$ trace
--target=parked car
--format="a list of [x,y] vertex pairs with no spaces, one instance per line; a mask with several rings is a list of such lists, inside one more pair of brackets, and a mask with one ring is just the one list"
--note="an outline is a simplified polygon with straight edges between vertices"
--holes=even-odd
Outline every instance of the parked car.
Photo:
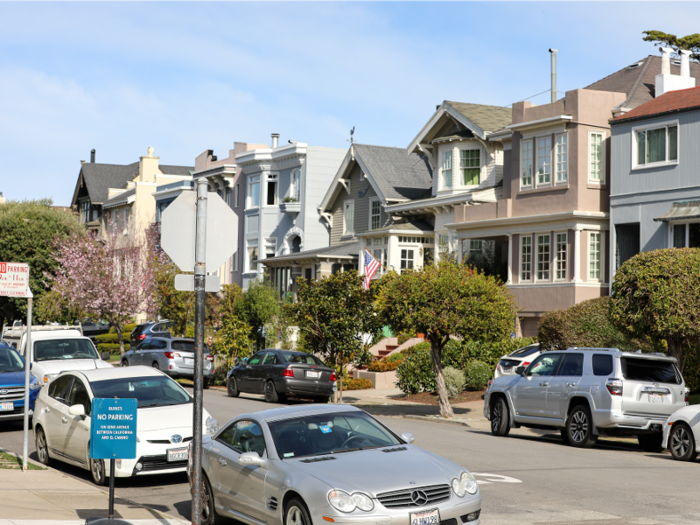
[[264,394],[266,402],[277,402],[285,399],[288,394],[314,398],[318,402],[327,403],[335,391],[336,375],[334,371],[313,355],[301,352],[270,349],[266,349],[256,353],[249,359],[240,362],[227,374],[227,391],[229,396],[236,397],[241,393],[249,393]]
[[[480,524],[481,497],[476,479],[468,470],[446,459],[412,445],[414,438],[410,433],[398,435],[361,409],[350,406],[301,406],[297,405],[240,415],[228,423],[219,431],[203,440],[202,469],[203,503],[201,524],[208,525],[218,524],[223,515],[249,524],[310,525],[328,522],[343,523],[459,524]],[[192,483],[192,465],[188,462],[188,475]]]
[[[176,338],[171,339],[159,337],[150,337],[139,344],[135,349],[131,349],[122,356],[121,363],[122,367],[141,365],[149,366],[161,370],[173,378],[193,378],[194,372],[194,339]],[[214,358],[209,351],[206,344],[203,365],[204,388],[208,387],[209,381],[213,373]]]
[[646,451],[661,451],[663,430],[669,416],[687,404],[688,390],[674,358],[659,354],[648,354],[625,352],[618,349],[590,348],[570,348],[565,351],[544,352],[527,367],[518,367],[517,375],[500,377],[491,383],[484,396],[484,414],[491,422],[491,433],[500,436],[506,436],[512,427],[552,428],[560,430],[563,438],[576,447],[592,447],[600,435],[637,435],[640,446]]
[[141,342],[145,340],[146,338],[155,336],[159,337],[170,338],[171,336],[169,329],[173,327],[175,323],[165,320],[157,322],[148,322],[137,325],[132,331],[130,335],[130,347],[136,347]]
[[102,335],[108,333],[111,327],[111,323],[104,321],[98,321],[96,322],[91,319],[87,318],[82,320],[81,324],[83,332],[83,335],[89,338],[95,343],[95,339],[98,335]]
[[[185,471],[188,457],[187,444],[192,438],[193,399],[177,382],[154,368],[140,366],[131,368],[116,368],[62,373],[46,388],[42,388],[37,400],[33,424],[38,460],[47,466],[54,459],[89,470],[96,485],[105,485],[109,476],[109,461],[89,459],[90,415],[93,398],[136,398],[138,402],[137,415],[137,442],[135,459],[117,459],[115,477],[125,477]],[[203,414],[203,432],[210,435],[218,430],[218,422],[204,409]]]
[[670,451],[673,458],[682,461],[693,461],[697,456],[700,451],[700,441],[697,440],[700,436],[700,405],[690,405],[679,409],[670,416],[663,428],[663,435],[662,446]]
[[[0,343],[0,421],[18,420],[24,418],[25,394],[25,361],[14,348],[8,344]],[[34,375],[30,374],[29,393],[29,405],[30,411],[34,409],[34,404],[42,384]]]
[[502,357],[497,366],[493,377],[496,378],[506,375],[515,375],[515,369],[519,366],[527,366],[540,355],[540,347],[539,343],[535,343],[516,350]]

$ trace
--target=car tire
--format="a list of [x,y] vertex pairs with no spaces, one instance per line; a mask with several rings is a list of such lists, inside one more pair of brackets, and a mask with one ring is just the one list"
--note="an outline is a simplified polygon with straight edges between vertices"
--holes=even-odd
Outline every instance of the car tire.
[[201,509],[200,524],[203,525],[217,525],[222,523],[223,519],[217,514],[215,504],[214,495],[207,477],[203,474],[202,479]]
[[227,380],[227,395],[230,397],[238,397],[239,393],[236,381],[234,377],[229,377]]
[[692,431],[687,424],[681,422],[675,424],[672,428],[668,438],[668,447],[673,458],[680,461],[692,461],[698,456],[694,446],[695,441]]
[[127,359],[123,359],[120,364],[121,367],[128,367],[129,365],[129,363]]
[[285,505],[284,514],[284,520],[282,525],[312,525],[312,522],[306,506],[302,500],[298,498],[293,498]]
[[660,432],[655,432],[653,433],[645,434],[641,434],[637,436],[640,447],[646,452],[657,453],[661,452],[663,449],[662,444],[663,438],[663,434]]
[[152,368],[156,370],[160,370],[160,368],[157,362],[154,361],[152,364]]
[[210,382],[209,378],[203,378],[203,389],[209,389],[210,383]]
[[597,438],[593,433],[593,423],[589,407],[586,405],[577,405],[572,409],[566,422],[566,433],[569,444],[574,447],[581,448],[589,448],[595,445]]
[[106,486],[108,482],[108,479],[106,475],[105,461],[101,459],[94,459],[90,458],[89,463],[90,471],[92,479],[95,484],[99,486]]
[[279,396],[277,392],[273,380],[268,380],[265,385],[265,391],[264,393],[265,397],[265,401],[269,403],[277,403],[279,400]]
[[491,403],[491,433],[496,436],[506,437],[510,432],[509,417],[509,410],[506,402],[504,398],[500,397]]
[[46,440],[46,436],[42,428],[38,427],[35,434],[36,448],[38,459],[41,464],[48,466],[51,463],[48,450],[48,445]]

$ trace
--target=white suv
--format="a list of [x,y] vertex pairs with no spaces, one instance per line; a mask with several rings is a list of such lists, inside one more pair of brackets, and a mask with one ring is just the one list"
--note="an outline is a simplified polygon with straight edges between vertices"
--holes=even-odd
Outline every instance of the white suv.
[[555,351],[543,353],[526,368],[519,367],[515,376],[504,376],[493,381],[485,394],[484,414],[491,422],[491,430],[494,435],[505,436],[512,427],[549,428],[560,430],[563,438],[573,446],[592,447],[600,435],[637,435],[640,444],[645,451],[661,451],[662,429],[671,414],[688,403],[688,393],[675,359],[661,354],[648,354],[625,352],[616,349],[594,348],[570,348],[564,351]]

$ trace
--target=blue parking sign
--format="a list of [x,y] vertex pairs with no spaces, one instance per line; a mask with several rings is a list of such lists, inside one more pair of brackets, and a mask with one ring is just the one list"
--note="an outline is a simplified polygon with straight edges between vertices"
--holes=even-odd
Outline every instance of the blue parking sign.
[[90,459],[136,459],[137,405],[137,399],[94,398],[92,402],[91,421]]

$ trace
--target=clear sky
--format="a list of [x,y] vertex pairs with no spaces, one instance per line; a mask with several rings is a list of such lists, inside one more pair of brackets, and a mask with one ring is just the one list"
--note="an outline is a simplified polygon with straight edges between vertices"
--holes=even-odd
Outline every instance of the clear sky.
[[[271,132],[281,133],[281,144],[291,139],[322,146],[348,147],[349,130],[355,125],[358,143],[406,147],[443,100],[507,106],[550,88],[550,46],[558,49],[558,90],[579,89],[658,50],[642,40],[642,30],[659,30],[679,35],[699,32],[700,3],[636,2],[612,3],[523,2],[257,3],[59,3],[0,3],[0,190],[6,198],[18,200],[51,197],[58,206],[70,204],[82,160],[88,160],[92,147],[97,150],[97,162],[123,164],[134,162],[152,145],[162,164],[194,165],[194,158],[208,148],[225,158],[234,141],[269,143]],[[536,105],[549,102],[549,93],[531,99]]]

